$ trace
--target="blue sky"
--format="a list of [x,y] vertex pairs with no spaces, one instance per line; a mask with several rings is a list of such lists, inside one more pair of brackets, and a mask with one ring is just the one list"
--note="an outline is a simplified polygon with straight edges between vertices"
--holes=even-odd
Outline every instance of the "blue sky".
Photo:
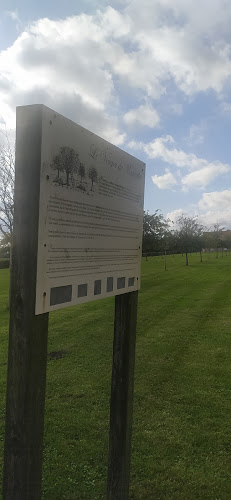
[[200,0],[200,9],[196,9],[194,0],[118,0],[109,4],[105,0],[55,1],[34,3],[27,0],[2,0],[0,15],[0,127],[5,126],[14,133],[16,106],[41,102],[63,114],[146,162],[145,209],[152,212],[158,208],[174,222],[181,214],[198,215],[202,223],[211,228],[217,222],[231,230],[231,170],[230,145],[231,109],[231,2],[227,0]]

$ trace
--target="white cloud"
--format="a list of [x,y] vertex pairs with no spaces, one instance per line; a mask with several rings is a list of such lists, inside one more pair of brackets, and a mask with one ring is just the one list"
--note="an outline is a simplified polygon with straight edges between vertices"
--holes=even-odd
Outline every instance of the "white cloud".
[[208,164],[207,160],[198,157],[194,154],[190,153],[186,153],[182,150],[175,148],[171,149],[165,145],[169,145],[174,144],[174,140],[172,136],[168,135],[164,137],[158,138],[151,142],[142,146],[149,158],[159,158],[165,162],[176,166],[180,168],[198,169],[204,167]]
[[[126,140],[126,128],[145,126],[154,128],[163,122],[161,111],[157,113],[154,102],[166,93],[165,106],[161,107],[164,116],[168,113],[182,114],[184,102],[192,101],[193,94],[212,91],[221,99],[231,74],[231,50],[230,33],[231,3],[227,0],[200,0],[200,8],[196,8],[193,0],[123,0],[116,0],[114,7],[106,6],[106,2],[95,2],[101,7],[92,15],[83,14],[58,20],[41,19],[24,28],[20,27],[21,34],[12,46],[0,53],[0,111],[9,128],[15,128],[15,106],[42,102],[117,145],[121,146]],[[153,182],[161,189],[173,189],[180,184],[184,190],[197,187],[204,187],[221,175],[227,174],[230,170],[229,165],[199,157],[178,147],[170,134],[145,144],[139,139],[128,142],[128,148],[145,152],[148,158],[165,162],[169,169],[161,175],[153,175]],[[191,126],[187,145],[202,144],[205,132],[199,123]],[[15,22],[20,22],[18,11],[9,11],[8,16]],[[226,113],[230,112],[231,106],[228,101],[220,105]],[[213,208],[205,207],[203,212],[213,214]],[[130,110],[124,109],[124,102],[129,103]]]
[[[84,117],[84,112],[80,117],[78,103],[87,108],[87,116],[91,107],[93,115],[93,128],[85,120],[82,124],[100,133],[108,127],[100,125],[112,122],[112,129],[116,130],[114,142],[122,142],[123,131],[119,130],[119,110],[118,87],[126,88],[126,92],[134,91],[139,99],[149,98],[158,99],[165,93],[169,81],[174,81],[177,87],[187,96],[211,89],[218,93],[222,92],[225,82],[231,75],[230,46],[228,39],[231,11],[229,2],[222,0],[201,0],[199,10],[192,1],[170,0],[128,0],[118,10],[109,6],[103,7],[93,15],[82,14],[62,20],[41,19],[28,26],[9,49],[0,53],[0,108],[13,113],[16,104],[23,104],[27,101],[34,102],[46,94],[46,104],[53,106],[59,111],[58,105],[72,102],[72,118],[77,119]],[[125,113],[125,123],[157,126],[159,117],[156,111],[138,103],[137,107]],[[176,151],[179,163],[185,163],[184,152]],[[19,18],[16,10],[8,13],[15,21]],[[175,112],[181,112],[179,105]],[[205,14],[209,7],[209,15]],[[174,107],[170,106],[172,113]]]
[[140,0],[134,0],[128,3],[127,11],[133,22],[135,37],[143,51],[155,60],[155,73],[161,76],[161,71],[173,78],[179,88],[187,95],[200,91],[205,91],[211,88],[220,93],[224,83],[230,73],[230,62],[229,57],[230,45],[227,19],[231,17],[231,8],[226,0],[213,0],[213,5],[210,10],[211,1],[208,6],[208,0],[201,0],[199,9],[195,9],[195,2],[190,1],[154,0],[144,0],[141,5]]
[[6,15],[12,19],[12,20],[16,20],[17,22],[18,18],[18,14],[16,10],[14,11],[9,11],[11,10],[7,11],[6,10]]
[[147,144],[138,144],[145,152],[149,158],[157,159],[158,158],[167,163],[181,169],[186,168],[194,171],[183,177],[182,182],[184,188],[201,186],[205,186],[219,175],[224,174],[230,171],[230,166],[217,161],[211,162],[203,158],[199,158],[194,153],[185,153],[182,149],[170,148],[165,145],[169,145],[174,144],[174,140],[172,136],[168,135],[165,137],[159,137],[153,141]]
[[219,162],[215,163],[208,163],[207,167],[202,168],[183,177],[182,182],[183,188],[186,189],[198,187],[204,188],[217,177],[223,174],[230,172],[230,166]]
[[177,224],[177,220],[183,215],[184,211],[180,208],[181,209],[176,209],[172,211],[167,213],[166,218],[169,219],[170,223],[170,228],[171,226],[176,228]]
[[230,209],[230,224],[231,222],[231,190],[225,190],[223,191],[217,191],[213,192],[203,193],[202,197],[198,204],[200,209],[203,210],[213,210],[213,211],[218,209],[221,211],[225,210]]
[[226,0],[213,0],[213,3],[209,0],[201,0],[200,4],[200,8],[196,9],[194,0],[175,0],[173,3],[172,0],[143,0],[141,5],[140,0],[128,0],[125,2],[127,5],[126,10],[138,24],[149,29],[160,24],[160,20],[165,21],[165,25],[172,26],[176,24],[181,25],[187,25],[190,31],[193,27],[196,33],[206,32],[209,34],[216,34],[223,26],[223,36],[229,35],[230,31],[229,21],[231,13],[231,8],[230,3]]
[[[15,117],[15,106],[42,102],[104,137],[117,145],[121,145],[125,138],[125,133],[119,130],[119,121],[117,117],[117,108],[118,104],[111,72],[105,64],[109,56],[110,46],[106,40],[106,36],[101,30],[99,24],[100,20],[86,15],[81,15],[61,21],[54,21],[43,19],[29,26],[9,49],[0,53],[0,107],[2,116],[6,121],[8,127],[12,127]],[[111,29],[116,28],[111,15]],[[115,46],[114,53],[118,50]]]
[[124,133],[120,133],[118,129],[116,127],[112,127],[107,125],[105,129],[102,129],[102,135],[104,138],[106,140],[118,146],[119,146],[123,145],[126,138],[126,134]]
[[5,11],[5,16],[11,19],[15,24],[17,32],[20,32],[24,27],[24,26],[19,16],[17,8],[16,10],[9,10]]
[[207,124],[206,126],[205,122],[201,122],[199,125],[192,124],[189,131],[189,135],[187,139],[187,141],[191,146],[194,145],[199,145],[203,143],[204,141],[204,133],[205,135],[207,128]]
[[231,189],[220,191],[216,191],[203,193],[202,197],[198,203],[198,207],[201,221],[208,226],[212,226],[217,223],[223,226],[227,229],[231,229]]
[[226,114],[230,115],[231,113],[231,103],[229,102],[223,102],[221,105],[221,111]]
[[179,115],[179,116],[183,114],[183,105],[181,103],[177,102],[173,102],[171,105],[171,110],[172,110],[174,114]]
[[176,222],[179,217],[184,214],[191,216],[198,215],[200,223],[206,226],[208,229],[213,227],[217,223],[223,226],[227,229],[231,229],[231,190],[224,190],[222,191],[216,191],[203,193],[201,198],[198,203],[193,206],[189,207],[185,209],[180,208],[168,213],[166,217],[170,219],[173,223],[174,227],[176,227]]
[[142,105],[138,108],[129,110],[124,116],[124,120],[126,124],[131,125],[137,125],[146,126],[151,128],[155,128],[158,124],[160,120],[159,116],[156,110],[151,107],[147,105]]
[[132,140],[128,142],[127,146],[131,149],[136,150],[134,151],[143,150],[144,148],[144,143],[142,141],[138,141]]
[[129,146],[135,149],[140,149],[144,151],[150,159],[160,159],[176,168],[183,170],[184,168],[193,171],[188,174],[184,175],[178,170],[177,175],[181,180],[183,190],[187,190],[190,188],[200,188],[205,187],[217,177],[228,173],[231,169],[231,167],[227,164],[222,163],[218,161],[210,162],[206,159],[197,157],[195,154],[183,152],[183,150],[174,148],[170,149],[170,147],[175,142],[172,136],[168,135],[157,139],[146,144],[141,142],[130,141]]
[[176,185],[177,183],[177,182],[172,173],[168,171],[166,171],[166,173],[164,175],[160,176],[156,175],[152,176],[152,180],[155,185],[160,189],[170,189]]

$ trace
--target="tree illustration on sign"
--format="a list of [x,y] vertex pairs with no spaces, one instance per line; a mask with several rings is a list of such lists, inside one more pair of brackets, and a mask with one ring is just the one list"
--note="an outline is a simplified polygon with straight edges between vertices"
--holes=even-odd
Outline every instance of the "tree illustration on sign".
[[79,156],[77,152],[72,148],[68,146],[62,146],[60,149],[59,154],[55,156],[52,165],[51,165],[53,169],[57,170],[58,174],[56,179],[53,181],[59,184],[63,184],[63,180],[60,177],[60,173],[65,171],[66,175],[66,182],[67,188],[70,184],[69,179],[71,175],[72,184],[74,188],[75,181],[73,175],[73,174],[78,172],[79,163]]
[[80,184],[81,188],[82,186],[82,180],[86,177],[86,173],[84,164],[81,162],[80,162],[78,170],[79,175],[81,179]]
[[62,146],[60,149],[60,153],[61,161],[64,167],[64,169],[66,173],[66,182],[67,188],[69,185],[69,179],[70,175],[73,176],[73,173],[77,173],[78,172],[79,160],[79,156],[77,152],[72,148],[68,146]]
[[92,167],[89,169],[88,176],[90,179],[92,183],[91,187],[91,191],[93,190],[93,186],[94,182],[97,182],[98,176],[98,175],[97,171],[95,167]]
[[60,176],[60,171],[61,173],[64,169],[64,166],[61,160],[61,159],[60,155],[56,155],[51,166],[52,166],[52,168],[58,172],[57,176],[58,180]]

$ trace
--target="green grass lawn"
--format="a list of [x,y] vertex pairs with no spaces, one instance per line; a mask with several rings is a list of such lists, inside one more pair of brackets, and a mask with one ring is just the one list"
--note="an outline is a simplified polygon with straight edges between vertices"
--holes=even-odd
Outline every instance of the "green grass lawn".
[[[231,499],[231,256],[215,259],[215,254],[204,256],[201,264],[199,255],[189,256],[190,267],[185,267],[185,260],[181,255],[167,257],[167,272],[164,271],[164,260],[158,256],[142,261],[142,289],[139,295],[135,381],[132,458],[130,500],[179,499],[203,499],[216,500]],[[63,351],[62,357],[55,359],[49,355],[47,366],[47,384],[44,447],[43,487],[43,500],[96,500],[105,498],[106,483],[110,386],[112,355],[114,299],[108,299],[50,313],[48,352]],[[0,464],[2,464],[8,325],[8,270],[4,269],[0,271],[0,427]]]

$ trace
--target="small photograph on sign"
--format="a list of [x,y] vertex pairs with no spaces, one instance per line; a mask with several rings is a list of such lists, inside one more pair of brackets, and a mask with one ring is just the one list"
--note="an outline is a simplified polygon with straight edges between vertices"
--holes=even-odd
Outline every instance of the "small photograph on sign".
[[78,297],[86,297],[87,295],[87,291],[88,285],[86,284],[80,284],[82,285],[78,285]]
[[50,306],[55,305],[70,302],[72,298],[72,286],[70,285],[66,286],[64,286],[53,288],[51,288],[50,295]]
[[117,279],[117,289],[120,289],[125,288],[125,277],[121,277]]
[[98,295],[101,294],[101,280],[95,280],[94,287],[94,295]]
[[107,292],[112,292],[113,290],[113,277],[108,277],[107,280]]

